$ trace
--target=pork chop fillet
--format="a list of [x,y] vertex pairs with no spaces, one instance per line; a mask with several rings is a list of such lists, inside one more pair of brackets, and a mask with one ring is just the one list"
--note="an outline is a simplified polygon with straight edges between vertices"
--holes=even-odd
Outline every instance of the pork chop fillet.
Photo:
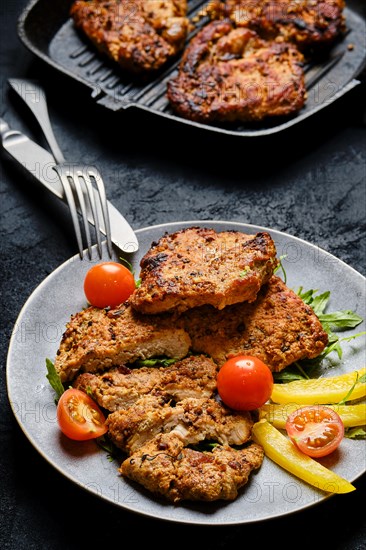
[[209,354],[220,367],[228,358],[241,354],[256,356],[269,366],[272,371],[280,371],[293,362],[308,358],[314,358],[321,354],[329,339],[319,320],[311,308],[277,276],[272,276],[268,283],[262,287],[255,302],[230,305],[220,312],[207,305],[183,313],[184,326],[191,338],[193,351]]
[[152,243],[151,247],[141,260],[140,285],[130,297],[131,306],[142,313],[153,314],[168,311],[182,312],[190,308],[204,304],[210,304],[219,309],[236,302],[245,301],[254,301],[261,286],[269,279],[278,263],[275,245],[268,232],[249,235],[236,231],[217,232],[209,228],[192,227],[162,236],[158,242]]
[[169,366],[160,368],[144,367],[130,369],[124,366],[112,369],[102,375],[81,374],[74,383],[75,387],[91,394],[100,406],[110,411],[115,411],[119,409],[125,409],[131,406],[144,396],[151,395],[162,399],[178,401],[189,398],[211,397],[216,388],[217,366],[211,358],[202,355],[200,356],[190,356]]
[[200,452],[185,446],[184,440],[175,432],[166,434],[159,434],[122,463],[119,469],[122,475],[142,485],[150,491],[175,503],[185,500],[198,501],[233,500],[237,497],[239,489],[247,483],[251,472],[261,466],[264,457],[263,448],[252,442],[248,447],[238,450],[226,445],[216,446],[212,452]]
[[249,412],[234,412],[215,399],[188,398],[178,402],[173,406],[159,396],[148,395],[142,398],[129,408],[116,411],[109,415],[107,421],[109,435],[117,447],[130,454],[135,452],[159,433],[167,433],[173,431],[183,437],[186,444],[196,444],[206,439],[228,445],[242,445],[250,439],[253,420]]
[[212,21],[198,32],[185,49],[177,75],[168,81],[167,96],[174,111],[183,117],[195,121],[204,123],[232,121],[259,121],[269,117],[287,116],[298,112],[304,105],[306,98],[304,75],[302,66],[303,57],[296,47],[289,43],[280,43],[262,40],[254,31],[244,28],[237,28],[228,20]]
[[189,25],[189,21],[186,16],[187,4],[186,0],[94,0],[88,1],[78,0],[71,6],[71,13],[76,27],[84,33],[97,49],[119,64],[122,68],[135,73],[147,73],[155,71],[164,65],[182,49],[185,43]]
[[94,373],[106,370],[115,365],[121,365],[132,362],[138,359],[144,359],[156,356],[165,356],[179,359],[187,355],[190,344],[190,339],[188,335],[183,329],[175,327],[169,316],[141,316],[126,303],[117,308],[108,310],[90,307],[73,315],[67,324],[55,360],[55,368],[62,381],[72,380],[79,371]]
[[345,19],[343,11],[345,4],[344,0],[255,0],[226,0],[225,5],[226,12],[236,25],[249,28],[257,32],[265,39],[289,42],[293,43],[302,50],[308,50],[331,45],[345,31]]

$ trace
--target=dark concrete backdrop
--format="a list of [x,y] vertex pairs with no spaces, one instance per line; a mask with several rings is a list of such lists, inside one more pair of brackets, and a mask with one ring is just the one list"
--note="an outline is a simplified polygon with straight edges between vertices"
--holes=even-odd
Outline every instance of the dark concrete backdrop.
[[[364,83],[342,99],[291,131],[268,138],[241,139],[213,134],[170,122],[141,111],[129,111],[116,114],[95,105],[82,87],[48,67],[26,50],[17,37],[16,21],[26,2],[22,0],[1,3],[0,58],[1,115],[15,128],[23,130],[37,140],[43,140],[31,116],[9,90],[6,80],[11,77],[25,77],[39,80],[46,89],[54,131],[67,159],[95,163],[103,174],[109,198],[125,215],[135,229],[154,224],[180,220],[207,219],[240,221],[280,230],[307,240],[340,258],[365,275],[366,271],[365,231],[366,209],[365,182],[365,87]],[[30,294],[47,275],[77,251],[67,209],[41,189],[35,189],[10,161],[3,160],[1,166],[1,240],[0,253],[1,279],[0,481],[0,547],[6,550],[83,548],[112,545],[127,547],[126,535],[130,535],[133,546],[148,547],[152,545],[174,548],[185,545],[204,546],[212,549],[238,547],[250,544],[276,545],[285,548],[327,548],[347,550],[365,548],[365,475],[356,482],[357,491],[340,499],[334,498],[295,515],[261,524],[213,528],[167,524],[130,514],[89,495],[62,477],[33,449],[14,419],[6,397],[5,368],[8,340],[20,309]],[[362,0],[348,3],[361,13]]]

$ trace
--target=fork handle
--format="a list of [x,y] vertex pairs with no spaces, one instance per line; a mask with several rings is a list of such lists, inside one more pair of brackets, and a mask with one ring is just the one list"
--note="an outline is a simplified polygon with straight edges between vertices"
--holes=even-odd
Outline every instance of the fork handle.
[[65,160],[54,135],[50,121],[45,92],[43,88],[33,81],[24,79],[9,79],[8,81],[12,88],[14,89],[27,105],[35,116],[42,130],[55,159],[57,163],[63,163]]

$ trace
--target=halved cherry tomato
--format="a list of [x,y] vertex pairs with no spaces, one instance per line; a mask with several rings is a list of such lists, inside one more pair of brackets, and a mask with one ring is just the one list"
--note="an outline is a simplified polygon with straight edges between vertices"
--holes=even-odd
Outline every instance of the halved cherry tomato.
[[321,405],[309,405],[296,410],[288,416],[286,427],[287,434],[300,451],[313,458],[326,456],[332,452],[338,447],[344,436],[344,425],[339,415],[332,408]]
[[102,262],[90,268],[85,277],[84,282],[84,291],[87,299],[90,304],[96,307],[102,308],[109,307],[115,307],[125,302],[136,288],[134,277],[131,271],[123,265],[116,262]]
[[71,439],[81,441],[96,438],[106,433],[107,429],[105,422],[105,416],[93,399],[85,393],[78,389],[70,388],[63,393],[58,401],[57,410],[57,418],[61,430],[65,435]]
[[223,402],[229,407],[236,410],[255,410],[264,404],[269,398],[271,394],[273,386],[273,378],[272,373],[268,366],[256,357],[240,355],[229,359],[220,369],[217,378],[217,390]]

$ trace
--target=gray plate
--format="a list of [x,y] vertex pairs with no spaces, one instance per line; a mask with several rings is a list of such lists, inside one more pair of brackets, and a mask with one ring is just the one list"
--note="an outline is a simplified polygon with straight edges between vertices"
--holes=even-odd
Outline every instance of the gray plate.
[[[92,264],[75,256],[51,273],[32,294],[21,311],[13,331],[7,360],[7,379],[9,399],[15,416],[26,436],[43,457],[67,478],[93,494],[122,508],[147,516],[180,523],[223,525],[249,523],[285,515],[313,506],[329,496],[300,481],[267,459],[234,502],[190,503],[174,506],[154,497],[139,487],[119,477],[116,462],[109,462],[106,453],[97,447],[95,442],[74,442],[64,437],[58,429],[55,414],[54,394],[46,378],[45,357],[54,359],[65,325],[71,315],[87,305],[83,292],[83,277]],[[251,233],[264,230],[269,232],[275,241],[279,255],[287,255],[284,261],[288,286],[295,289],[302,285],[306,289],[331,290],[331,300],[328,310],[352,309],[365,319],[365,278],[349,266],[316,246],[284,233],[252,225],[217,221],[192,221],[149,227],[136,231],[140,244],[140,251],[130,258],[137,273],[139,260],[153,241],[158,239],[165,231],[172,232],[192,225],[211,227],[219,231],[231,229]],[[365,441],[344,439],[339,450],[324,460],[324,464],[352,483],[366,471]],[[347,372],[364,366],[365,338],[359,337],[343,345],[344,353],[341,364],[335,356],[324,368],[325,375]],[[365,322],[354,331],[347,331],[347,335],[365,330]]]

